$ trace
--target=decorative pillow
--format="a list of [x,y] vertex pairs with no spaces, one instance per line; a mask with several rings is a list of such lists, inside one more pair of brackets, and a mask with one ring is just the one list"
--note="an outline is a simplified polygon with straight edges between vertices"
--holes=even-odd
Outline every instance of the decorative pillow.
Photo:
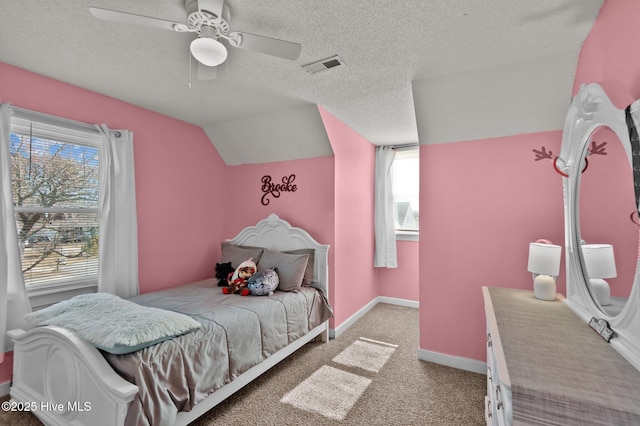
[[265,270],[270,268],[277,269],[280,282],[278,288],[283,291],[297,291],[301,288],[308,262],[309,255],[305,254],[296,255],[265,249],[258,265],[258,270]]
[[249,278],[247,286],[251,295],[259,296],[264,295],[271,296],[277,288],[279,284],[279,279],[276,269],[269,268],[258,272]]
[[123,354],[133,352],[200,328],[200,323],[183,314],[158,308],[142,306],[109,293],[91,293],[79,295],[46,308],[28,314],[24,317],[38,326],[51,325],[59,326],[72,330],[80,337],[102,350],[115,354]]
[[308,261],[303,280],[302,286],[311,286],[313,281],[314,266],[315,250],[310,248],[309,249],[305,248],[306,249],[300,249],[284,251],[284,253],[291,254],[306,254],[309,256]]
[[263,252],[263,248],[253,247],[245,247],[232,244],[224,241],[221,245],[221,256],[220,263],[224,263],[231,262],[233,267],[237,268],[240,264],[248,259],[252,259],[254,262],[258,263]]

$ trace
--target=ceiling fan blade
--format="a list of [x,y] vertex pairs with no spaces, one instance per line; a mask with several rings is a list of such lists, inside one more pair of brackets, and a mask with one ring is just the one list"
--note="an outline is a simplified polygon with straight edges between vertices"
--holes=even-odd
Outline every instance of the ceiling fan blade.
[[210,67],[203,64],[197,61],[197,80],[213,80],[217,78],[217,66]]
[[130,24],[148,26],[156,28],[174,31],[176,30],[176,26],[181,27],[185,25],[170,21],[134,14],[101,8],[91,7],[88,9],[96,18],[104,20]]
[[291,60],[296,60],[300,55],[302,46],[298,43],[241,32],[230,32],[228,40],[232,46],[258,52]]

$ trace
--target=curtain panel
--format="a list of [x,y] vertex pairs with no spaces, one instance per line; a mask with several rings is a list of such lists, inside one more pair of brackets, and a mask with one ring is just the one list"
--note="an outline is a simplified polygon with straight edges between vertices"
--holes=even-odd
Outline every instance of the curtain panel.
[[374,221],[375,231],[375,242],[374,267],[378,267],[397,268],[397,256],[394,215],[394,202],[392,186],[393,182],[392,175],[392,166],[395,155],[395,148],[388,146],[378,146],[376,149],[375,164],[375,175],[374,179],[375,191],[375,217]]
[[138,295],[138,254],[135,179],[133,153],[133,133],[125,130],[111,130],[104,124],[97,127],[102,135],[100,205],[101,216],[100,229],[98,291],[112,293],[124,298]]
[[26,313],[31,312],[31,308],[24,283],[13,203],[12,184],[12,173],[10,149],[10,117],[12,113],[10,104],[1,104],[0,109],[0,188],[1,192],[0,203],[0,363],[4,362],[4,353],[12,350],[12,344],[5,331],[17,328],[28,330],[32,326],[23,318]]

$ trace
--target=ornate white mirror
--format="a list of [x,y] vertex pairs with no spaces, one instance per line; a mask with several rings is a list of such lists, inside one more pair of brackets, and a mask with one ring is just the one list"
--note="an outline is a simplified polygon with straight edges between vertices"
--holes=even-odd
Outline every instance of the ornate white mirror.
[[635,205],[634,182],[632,168],[625,146],[616,133],[606,127],[599,127],[588,137],[590,142],[584,144],[582,156],[588,159],[588,168],[576,176],[578,183],[577,233],[582,243],[581,247],[583,272],[586,276],[587,287],[592,297],[601,310],[609,316],[617,316],[626,305],[635,279],[637,262],[638,238],[637,212]]
[[616,109],[600,84],[592,83],[582,87],[572,101],[564,127],[561,152],[555,163],[558,170],[564,175],[567,294],[566,303],[586,321],[604,320],[613,332],[609,343],[640,370],[640,291],[638,262],[640,241],[639,237],[638,196],[640,181],[634,177],[634,153],[636,159],[635,170],[640,170],[640,145],[636,140],[631,144],[627,115],[632,109]]

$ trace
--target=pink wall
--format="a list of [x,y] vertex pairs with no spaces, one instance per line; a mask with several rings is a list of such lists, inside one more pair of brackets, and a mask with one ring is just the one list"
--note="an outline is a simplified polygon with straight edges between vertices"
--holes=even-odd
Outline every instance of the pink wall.
[[[335,294],[333,290],[334,284],[334,200],[333,196],[334,174],[334,157],[318,157],[316,158],[258,164],[251,164],[227,167],[225,175],[225,184],[230,190],[228,198],[219,200],[217,208],[228,212],[224,222],[224,232],[221,240],[215,242],[219,244],[224,239],[232,238],[241,230],[250,224],[254,224],[273,212],[293,225],[307,230],[314,239],[321,243],[330,245],[329,260],[330,300],[334,302]],[[264,175],[270,175],[274,182],[281,182],[282,177],[289,176],[295,174],[296,192],[281,192],[280,197],[268,196],[269,204],[265,206],[260,202],[263,195],[261,180]]]
[[403,241],[397,241],[397,248],[398,268],[376,268],[377,280],[379,284],[379,295],[388,297],[415,301],[419,301],[419,272],[420,268],[419,245],[419,241]]
[[640,2],[621,0],[606,0],[600,10],[599,15],[582,47],[575,76],[573,92],[576,94],[581,84],[592,82],[614,82],[620,85],[622,89],[614,94],[609,94],[613,102],[621,109],[628,104],[628,97],[635,99],[640,99],[640,59],[635,52],[636,41],[640,40],[638,29],[640,18]]
[[[177,285],[212,276],[219,251],[219,242],[223,237],[222,228],[211,224],[222,223],[227,211],[222,201],[228,192],[224,163],[201,128],[169,117],[5,64],[0,62],[0,101],[17,106],[88,123],[105,123],[111,128],[128,129],[134,131],[134,143],[139,251],[139,284],[141,293]],[[0,363],[0,383],[10,374],[11,362]]]
[[334,296],[335,325],[339,325],[380,294],[373,265],[374,241],[373,235],[374,177],[375,148],[372,144],[320,107],[320,113],[335,156],[334,212],[335,222],[335,232],[333,253],[335,261],[334,288]]
[[[420,255],[420,317],[421,329],[420,348],[430,351],[478,360],[485,360],[485,325],[481,289],[482,285],[532,289],[532,278],[527,269],[529,243],[543,237],[564,246],[562,178],[553,170],[551,160],[536,161],[532,149],[559,152],[561,131],[554,131],[477,141],[421,146]],[[559,278],[558,290],[564,293],[564,278]]]
[[[562,193],[560,179],[549,171],[549,164],[533,163],[531,150],[544,145],[555,153],[559,152],[561,132],[557,131],[478,141],[421,147],[421,197],[420,284],[421,349],[479,360],[485,360],[484,317],[480,287],[486,285],[531,289],[530,274],[526,271],[527,243],[543,236],[563,245]],[[574,95],[582,84],[599,81],[609,90],[613,101],[620,108],[627,106],[629,99],[640,99],[640,57],[628,49],[640,42],[639,24],[640,3],[621,0],[607,0],[581,50],[573,89]],[[557,288],[563,294],[566,285],[562,277]]]
[[[253,224],[273,213],[288,221],[293,225],[304,228],[318,241],[325,244],[331,244],[333,240],[333,215],[334,207],[333,194],[334,172],[334,157],[329,156],[306,159],[226,167],[225,184],[230,192],[228,198],[220,201],[218,208],[226,210],[224,238],[231,238],[249,224]],[[268,196],[269,205],[262,205],[261,200],[263,195],[261,179],[266,175],[271,176],[274,183],[280,183],[283,177],[292,175],[296,175],[293,183],[297,186],[296,192],[281,192],[279,197]]]

